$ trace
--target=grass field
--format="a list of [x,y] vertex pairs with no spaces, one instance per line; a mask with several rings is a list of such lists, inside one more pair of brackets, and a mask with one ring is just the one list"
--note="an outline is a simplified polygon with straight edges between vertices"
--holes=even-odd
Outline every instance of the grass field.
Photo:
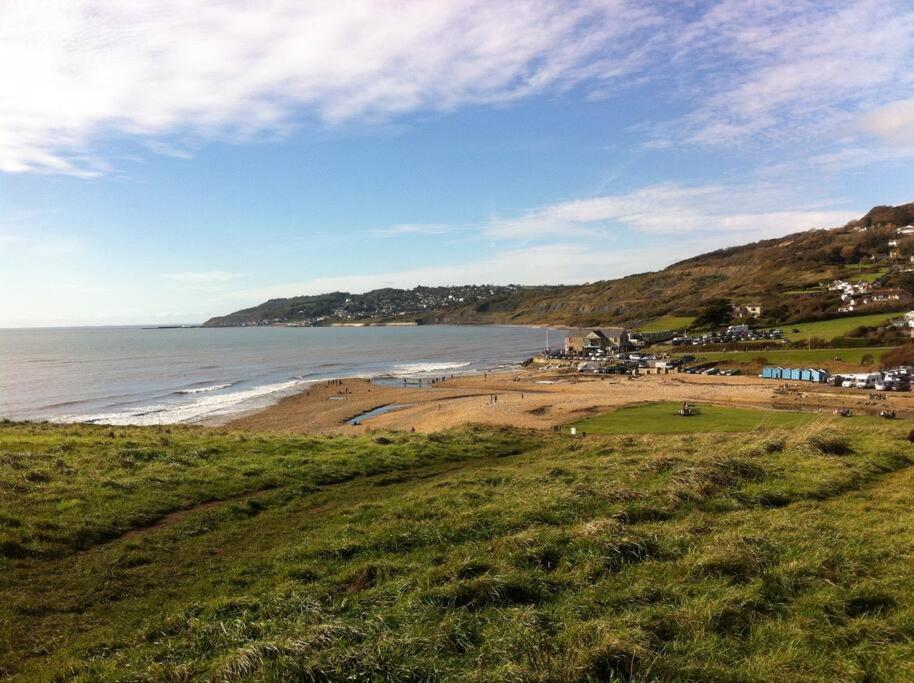
[[670,315],[654,319],[638,327],[637,330],[643,332],[664,332],[664,331],[685,329],[692,325],[695,319],[694,316],[674,316]]
[[590,435],[585,438],[507,429],[469,428],[438,434],[375,434],[370,437],[302,438],[213,433],[183,428],[120,429],[0,424],[0,673],[16,680],[247,681],[302,680],[477,681],[744,680],[912,680],[914,674],[914,452],[904,423],[824,420],[783,431],[770,427],[740,434]]
[[[785,338],[794,341],[801,341],[806,340],[811,336],[827,341],[843,335],[857,327],[864,326],[876,326],[888,320],[902,315],[903,311],[891,313],[883,313],[845,317],[828,320],[807,323],[787,324],[782,326]],[[799,332],[792,332],[795,328]]]
[[807,413],[736,408],[707,405],[700,405],[700,414],[682,418],[677,412],[682,404],[674,402],[661,402],[651,404],[621,408],[606,414],[586,419],[570,425],[585,433],[620,434],[723,432],[749,431],[759,428],[786,428],[804,425],[818,418],[816,415]]
[[[829,368],[865,367],[861,362],[867,354],[874,359],[873,367],[877,367],[880,356],[893,347],[872,347],[868,348],[836,349],[807,349],[761,350],[734,352],[693,353],[699,361],[719,361],[725,365],[730,364],[734,365],[747,364],[755,366],[763,364],[779,366]],[[756,363],[759,358],[765,358],[764,363]]]
[[801,289],[789,290],[781,292],[782,295],[804,295],[824,292],[827,289],[824,287],[809,287],[811,288]]
[[875,282],[885,276],[888,271],[888,268],[882,268],[875,271],[856,274],[850,277],[850,281],[862,281],[871,283]]

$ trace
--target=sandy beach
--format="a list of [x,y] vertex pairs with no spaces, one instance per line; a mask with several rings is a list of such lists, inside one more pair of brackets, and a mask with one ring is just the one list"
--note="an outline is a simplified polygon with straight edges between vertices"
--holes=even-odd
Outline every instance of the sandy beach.
[[[225,424],[230,429],[291,433],[358,433],[371,429],[433,431],[470,423],[549,429],[626,405],[659,401],[695,401],[722,405],[831,412],[837,408],[849,408],[858,413],[878,414],[881,409],[892,409],[900,415],[914,415],[914,394],[890,393],[883,399],[873,398],[870,391],[843,389],[807,383],[790,383],[786,393],[779,390],[784,383],[747,376],[725,377],[681,374],[629,376],[561,374],[530,370],[509,373],[459,376],[430,386],[390,386],[363,379],[350,379],[320,384],[262,410],[235,419]],[[381,407],[390,411],[358,418]],[[346,424],[355,417],[359,424]]]

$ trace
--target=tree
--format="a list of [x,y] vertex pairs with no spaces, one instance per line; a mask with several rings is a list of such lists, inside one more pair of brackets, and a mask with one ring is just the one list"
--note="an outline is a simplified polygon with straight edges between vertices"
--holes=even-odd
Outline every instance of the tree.
[[719,326],[727,323],[732,319],[730,302],[725,299],[717,299],[707,303],[701,310],[695,320],[695,326],[700,327],[710,327]]

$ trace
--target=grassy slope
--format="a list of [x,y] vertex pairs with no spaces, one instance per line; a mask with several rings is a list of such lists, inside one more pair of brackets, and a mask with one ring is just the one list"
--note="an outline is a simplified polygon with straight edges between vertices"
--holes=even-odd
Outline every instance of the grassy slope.
[[861,361],[867,354],[877,361],[881,355],[894,347],[864,347],[848,349],[806,349],[764,350],[729,352],[703,352],[693,353],[699,361],[721,361],[723,365],[738,365],[742,364],[761,365],[755,361],[764,357],[765,364],[772,365],[798,367],[815,367],[843,369],[854,368],[862,372],[871,367],[875,369],[878,365],[864,366]]
[[[785,338],[794,341],[803,341],[813,336],[828,341],[843,335],[859,326],[877,326],[893,318],[901,316],[905,311],[883,313],[845,317],[822,321],[806,323],[789,324],[784,326]],[[794,328],[800,332],[793,332]]]
[[638,326],[638,331],[643,332],[665,332],[671,330],[687,329],[696,319],[692,316],[679,316],[667,315],[652,320]]
[[[176,680],[205,676],[222,680],[329,679],[595,680],[620,679],[766,680],[910,679],[914,672],[914,526],[914,463],[904,424],[823,423],[780,436],[770,430],[750,435],[569,437],[500,430],[467,430],[434,436],[394,435],[377,443],[364,439],[215,438],[187,430],[114,430],[11,426],[0,428],[3,533],[37,553],[0,566],[0,666],[29,678]],[[120,529],[151,506],[157,514],[215,495],[262,491],[117,540],[70,539],[86,510],[104,528]],[[214,473],[222,476],[221,489],[194,494]],[[170,493],[185,475],[197,482],[183,493]],[[144,448],[161,454],[154,458],[135,456]],[[83,500],[78,514],[66,501]]]
[[816,419],[816,415],[808,413],[746,409],[706,405],[699,406],[700,414],[681,418],[677,413],[681,404],[674,402],[661,402],[646,405],[621,408],[607,414],[586,419],[571,425],[587,433],[616,434],[658,434],[748,431],[759,428],[785,428],[802,426]]

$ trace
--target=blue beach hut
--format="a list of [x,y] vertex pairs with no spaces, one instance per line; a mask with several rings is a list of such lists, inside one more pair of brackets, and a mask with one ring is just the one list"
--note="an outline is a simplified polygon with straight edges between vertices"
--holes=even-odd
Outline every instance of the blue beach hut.
[[829,378],[829,374],[826,370],[822,369],[809,369],[810,377],[810,381],[818,383],[822,383],[827,382]]

